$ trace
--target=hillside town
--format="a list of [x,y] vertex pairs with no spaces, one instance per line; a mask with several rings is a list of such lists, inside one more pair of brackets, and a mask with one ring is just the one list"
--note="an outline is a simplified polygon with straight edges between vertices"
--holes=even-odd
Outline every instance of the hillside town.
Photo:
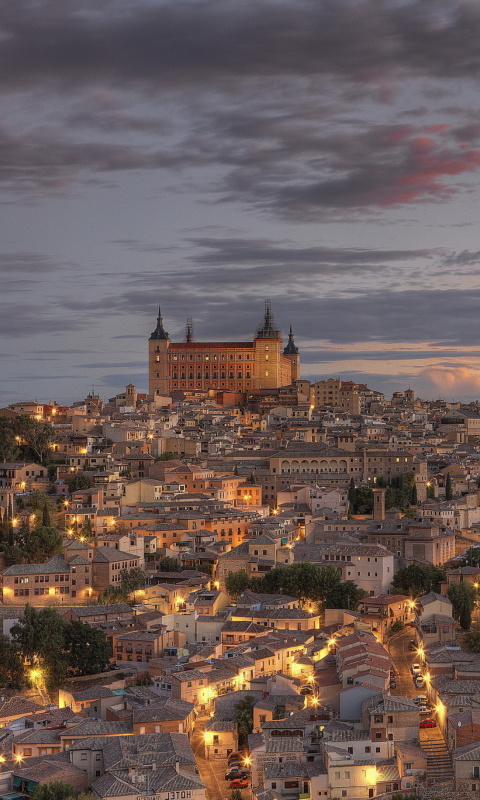
[[[156,387],[141,395],[133,384],[104,403],[94,391],[69,406],[20,401],[0,410],[1,604],[0,797],[10,800],[74,797],[167,800],[352,800],[403,795],[452,797],[480,790],[480,621],[477,600],[480,581],[480,405],[418,399],[410,388],[387,397],[365,385],[328,378],[314,383],[297,378],[288,385],[213,387]],[[269,355],[264,341],[277,342],[267,307],[261,358]],[[300,359],[291,332],[287,347],[297,369]],[[150,342],[166,342],[161,317]],[[186,341],[193,353],[214,347]]]

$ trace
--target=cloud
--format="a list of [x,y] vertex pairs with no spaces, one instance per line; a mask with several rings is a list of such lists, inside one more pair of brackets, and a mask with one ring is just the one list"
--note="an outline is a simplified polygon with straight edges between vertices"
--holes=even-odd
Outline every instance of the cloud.
[[479,395],[480,391],[480,366],[475,366],[467,367],[461,364],[446,364],[444,365],[432,366],[420,372],[418,377],[428,385],[435,388],[442,395],[461,397],[474,397]]
[[69,317],[60,315],[57,309],[38,304],[14,302],[0,303],[0,335],[10,339],[37,336],[44,333],[65,333],[82,329],[83,324]]
[[436,0],[427,4],[420,0],[402,4],[389,0],[380,4],[374,0],[283,0],[257,0],[240,4],[231,0],[205,0],[194,3],[183,0],[169,0],[155,5],[137,2],[126,5],[115,1],[93,4],[84,0],[73,6],[45,0],[35,3],[17,0],[15,4],[5,4],[0,11],[1,46],[0,51],[0,80],[9,88],[49,81],[65,88],[99,82],[142,84],[168,90],[171,86],[227,79],[279,75],[327,76],[336,74],[358,80],[376,80],[386,88],[388,72],[396,70],[427,73],[433,76],[476,76],[480,70],[480,58],[477,46],[480,28],[479,12],[476,4],[453,0],[449,4]]

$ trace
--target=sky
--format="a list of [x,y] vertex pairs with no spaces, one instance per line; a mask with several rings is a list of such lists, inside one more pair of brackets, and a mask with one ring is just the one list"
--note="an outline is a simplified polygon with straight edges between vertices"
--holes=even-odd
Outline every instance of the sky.
[[480,103],[480,2],[474,0],[17,0],[0,3],[0,405],[31,399],[69,403],[93,390],[107,399],[134,382],[140,392],[147,389],[147,338],[155,327],[159,302],[171,340],[183,341],[187,316],[192,318],[197,340],[250,340],[262,318],[264,298],[270,298],[277,323],[286,335],[291,323],[300,350],[303,378],[339,377],[364,383],[387,394],[411,387],[420,398],[480,399]]

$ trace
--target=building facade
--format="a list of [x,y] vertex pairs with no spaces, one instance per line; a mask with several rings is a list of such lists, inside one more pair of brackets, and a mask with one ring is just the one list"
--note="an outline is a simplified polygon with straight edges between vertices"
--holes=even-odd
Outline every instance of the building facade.
[[214,390],[237,393],[246,393],[256,390],[287,386],[300,377],[300,359],[291,328],[286,347],[282,349],[282,335],[275,322],[269,302],[266,300],[264,318],[252,342],[197,342],[193,340],[193,329],[191,323],[187,324],[186,340],[181,343],[173,343],[164,329],[160,308],[156,328],[149,338],[149,393],[151,397],[168,395],[175,390],[200,391]]

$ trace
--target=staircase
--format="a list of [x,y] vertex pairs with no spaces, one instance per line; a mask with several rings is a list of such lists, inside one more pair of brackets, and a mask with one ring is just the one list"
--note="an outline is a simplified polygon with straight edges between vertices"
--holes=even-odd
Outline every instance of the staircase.
[[453,784],[454,774],[452,759],[443,739],[439,737],[434,739],[433,738],[425,739],[420,742],[421,747],[427,754],[427,762],[426,781],[427,785],[438,784]]

